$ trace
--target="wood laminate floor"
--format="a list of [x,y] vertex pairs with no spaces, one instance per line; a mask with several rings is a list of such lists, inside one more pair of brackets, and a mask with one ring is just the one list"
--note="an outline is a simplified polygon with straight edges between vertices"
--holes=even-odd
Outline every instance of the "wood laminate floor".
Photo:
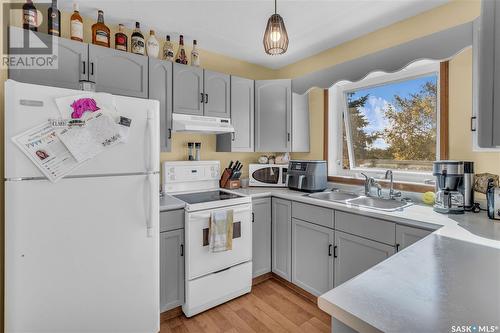
[[330,316],[319,309],[314,303],[293,291],[274,279],[270,279],[253,286],[251,293],[240,297],[188,319],[183,315],[161,323],[161,333],[180,332],[192,333],[197,332],[232,332],[307,332],[311,333],[320,332],[331,333]]

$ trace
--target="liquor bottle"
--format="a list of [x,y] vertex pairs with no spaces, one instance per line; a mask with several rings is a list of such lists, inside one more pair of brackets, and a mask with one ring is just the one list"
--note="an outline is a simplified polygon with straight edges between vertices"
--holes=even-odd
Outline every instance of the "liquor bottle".
[[163,58],[168,61],[174,61],[174,54],[173,45],[170,40],[170,36],[168,34],[166,37],[166,42],[164,43],[163,52]]
[[74,11],[70,19],[70,39],[78,41],[83,42],[83,22],[82,18],[79,13],[79,7],[77,3],[73,3],[73,9]]
[[126,34],[124,32],[124,26],[123,24],[119,24],[119,30],[115,35],[115,49],[119,50],[124,51],[126,52],[128,48],[128,38]]
[[200,65],[200,63],[199,52],[197,46],[197,41],[195,40],[193,40],[193,47],[191,53],[191,65],[197,67],[201,66]]
[[131,52],[137,54],[144,55],[145,51],[145,46],[144,37],[140,30],[140,26],[139,22],[136,22],[135,25],[136,27],[132,34],[131,39]]
[[48,9],[48,34],[51,35],[60,36],[61,34],[61,14],[57,7],[57,0],[52,0],[52,4]]
[[154,30],[150,30],[150,35],[146,43],[146,45],[147,55],[151,57],[158,58],[160,47],[159,43],[156,37],[155,38],[155,34]]
[[38,14],[36,8],[33,3],[32,0],[27,0],[25,4],[24,4],[22,8],[23,10],[23,28],[28,30],[37,31],[38,25]]
[[175,61],[176,63],[187,64],[188,62],[186,52],[184,46],[183,35],[180,35],[179,43],[179,47],[177,53]]
[[106,47],[110,47],[110,29],[104,24],[104,20],[103,11],[99,9],[98,14],[98,18],[97,23],[93,24],[92,27],[92,43],[98,45]]

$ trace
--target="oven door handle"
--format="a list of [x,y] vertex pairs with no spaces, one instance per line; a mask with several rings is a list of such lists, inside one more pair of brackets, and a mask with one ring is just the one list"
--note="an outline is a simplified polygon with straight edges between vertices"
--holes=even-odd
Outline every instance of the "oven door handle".
[[[193,219],[207,219],[211,217],[211,214],[212,210],[208,211],[206,211],[191,213],[189,213],[190,217],[188,218]],[[237,208],[228,208],[233,210],[233,215],[237,213],[248,212],[250,217],[251,217],[252,207],[251,209],[251,204],[245,204],[245,207]],[[221,208],[223,209],[215,209],[212,211],[222,211],[227,210],[229,209],[225,209]]]

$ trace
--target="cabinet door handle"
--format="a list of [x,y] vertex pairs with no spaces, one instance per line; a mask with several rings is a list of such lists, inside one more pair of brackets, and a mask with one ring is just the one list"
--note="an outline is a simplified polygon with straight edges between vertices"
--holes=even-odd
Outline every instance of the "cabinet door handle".
[[253,213],[252,211],[252,223],[256,222],[255,221],[254,211]]
[[168,130],[168,139],[171,139],[172,137],[172,130],[170,127]]
[[330,244],[329,243],[328,252],[328,256],[332,256],[332,246],[334,245]]
[[337,258],[338,257],[337,250],[338,247],[335,245],[333,248],[333,252],[334,258]]
[[287,133],[287,142],[290,142],[290,133]]
[[83,65],[83,73],[85,76],[86,72],[86,61],[82,61]]
[[184,246],[182,243],[180,246],[180,256],[184,256]]
[[396,245],[396,252],[399,252],[400,248],[400,244],[398,242]]
[[232,132],[232,141],[235,141],[235,132]]
[[92,75],[94,75],[94,64],[95,63],[91,62],[91,71],[90,75],[94,76]]
[[201,97],[201,101],[199,102],[204,103],[205,102],[204,97],[204,93],[200,93]]
[[209,94],[205,94],[205,103],[208,103],[209,102],[208,95]]

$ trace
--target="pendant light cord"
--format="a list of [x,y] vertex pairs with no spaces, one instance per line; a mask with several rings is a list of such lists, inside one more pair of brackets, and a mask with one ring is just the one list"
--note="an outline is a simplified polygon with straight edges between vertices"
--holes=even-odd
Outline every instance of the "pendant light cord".
[[275,14],[277,14],[277,0],[275,0]]

